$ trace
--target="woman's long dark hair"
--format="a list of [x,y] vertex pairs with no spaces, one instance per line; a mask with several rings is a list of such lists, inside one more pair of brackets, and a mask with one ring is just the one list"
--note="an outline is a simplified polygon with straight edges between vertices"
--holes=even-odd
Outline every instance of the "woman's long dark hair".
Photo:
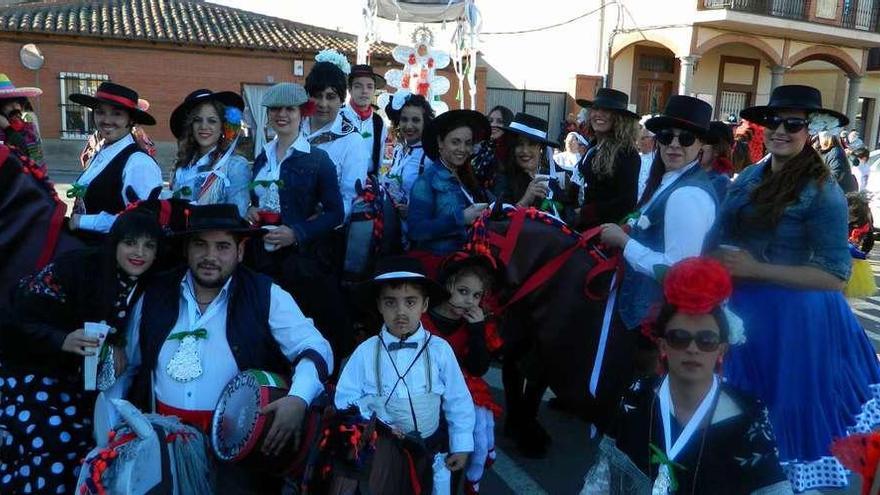
[[789,160],[779,172],[772,173],[768,167],[761,181],[751,194],[751,202],[754,206],[754,213],[740,221],[757,226],[771,228],[776,226],[784,213],[785,208],[797,200],[802,189],[810,182],[814,181],[821,187],[824,181],[830,177],[830,171],[820,155],[808,142],[798,155]]
[[[474,173],[471,163],[471,158],[468,158],[461,166],[457,167],[456,172],[459,180],[472,195],[475,202],[483,202],[486,198],[486,193],[480,185]],[[442,141],[450,132],[463,127],[468,127],[466,124],[445,129],[441,129],[437,134],[437,139]]]
[[[523,195],[532,179],[532,177],[518,165],[514,151],[519,139],[529,139],[519,134],[513,133],[508,133],[502,138],[507,147],[511,151],[502,163],[500,171],[508,177],[511,191],[518,197],[506,199],[512,201],[516,201]],[[545,147],[541,144],[539,154],[539,164],[536,173],[544,173],[548,170],[549,164]]]
[[186,117],[183,131],[183,135],[179,142],[177,158],[172,168],[171,173],[173,179],[175,171],[179,168],[184,168],[190,166],[196,158],[199,151],[199,146],[195,139],[192,128],[194,119],[202,105],[211,105],[216,111],[219,117],[220,123],[220,138],[210,158],[211,163],[215,163],[228,149],[231,143],[227,141],[224,135],[224,130],[226,122],[225,112],[226,108],[223,104],[216,100],[212,100],[195,106],[190,111]]
[[423,118],[423,130],[432,121],[435,116],[434,110],[424,96],[418,95],[413,95],[408,98],[399,111],[390,111],[386,112],[392,124],[393,130],[393,135],[397,136],[400,123],[400,117],[404,108],[409,107],[414,107],[422,110]]

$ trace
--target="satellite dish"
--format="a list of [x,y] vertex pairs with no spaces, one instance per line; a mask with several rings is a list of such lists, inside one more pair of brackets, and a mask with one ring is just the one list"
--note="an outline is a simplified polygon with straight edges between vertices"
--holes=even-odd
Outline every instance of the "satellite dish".
[[43,66],[45,59],[38,47],[35,44],[31,43],[23,46],[20,51],[20,61],[25,67],[31,70],[38,70]]

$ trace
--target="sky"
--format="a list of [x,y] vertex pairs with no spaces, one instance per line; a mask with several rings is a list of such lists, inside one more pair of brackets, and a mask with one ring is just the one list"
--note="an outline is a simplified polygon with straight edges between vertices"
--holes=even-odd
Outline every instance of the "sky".
[[[598,74],[603,70],[597,66],[597,54],[599,49],[597,13],[566,25],[534,33],[511,35],[483,34],[480,41],[480,49],[486,61],[515,87],[523,89],[558,91],[573,91],[574,74]],[[476,4],[483,15],[483,33],[514,31],[544,27],[565,21],[594,10],[599,6],[601,0],[477,0]],[[317,26],[356,34],[362,29],[361,0],[208,0],[216,3]],[[379,30],[382,40],[394,43],[407,43],[412,30],[418,25],[379,20]],[[440,47],[448,46],[455,27],[448,23],[444,29],[438,25],[431,26]]]

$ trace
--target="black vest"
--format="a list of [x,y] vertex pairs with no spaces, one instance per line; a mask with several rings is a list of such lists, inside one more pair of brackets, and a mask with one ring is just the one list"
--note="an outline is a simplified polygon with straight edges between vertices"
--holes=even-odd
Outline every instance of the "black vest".
[[87,188],[83,201],[87,214],[96,214],[103,211],[113,214],[121,213],[125,208],[125,203],[122,196],[123,182],[123,172],[129,158],[136,152],[142,152],[136,143],[132,143],[121,150],[101,172],[91,182]]
[[[286,358],[270,330],[269,323],[271,279],[239,265],[234,273],[229,288],[226,329],[228,343],[239,370],[258,369],[274,372],[289,378],[293,369],[292,363]],[[179,269],[159,276],[144,292],[141,316],[139,346],[141,351],[142,363],[132,391],[132,399],[137,405],[151,409],[150,398],[152,391],[151,373],[156,369],[159,353],[169,334],[175,325],[179,314],[180,286],[184,274]]]

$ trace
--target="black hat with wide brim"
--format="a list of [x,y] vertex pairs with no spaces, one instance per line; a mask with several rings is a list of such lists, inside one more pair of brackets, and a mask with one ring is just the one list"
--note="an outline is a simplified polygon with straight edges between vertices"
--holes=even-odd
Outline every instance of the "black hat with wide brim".
[[252,236],[262,235],[264,231],[258,227],[252,225],[240,216],[237,205],[232,204],[217,204],[195,205],[190,206],[186,215],[186,228],[174,234],[181,236],[187,236],[199,233],[221,231],[237,235]]
[[429,299],[429,304],[433,306],[442,303],[450,297],[449,293],[439,284],[427,276],[421,262],[416,258],[405,256],[391,256],[380,259],[377,263],[375,272],[372,278],[355,286],[356,301],[360,307],[366,310],[375,308],[380,288],[385,285],[409,283],[416,284],[424,288]]
[[75,103],[94,109],[102,104],[106,104],[123,109],[129,112],[134,123],[144,125],[155,125],[155,118],[138,107],[138,101],[139,97],[137,92],[131,89],[121,85],[109,82],[102,82],[94,95],[75,93],[69,95],[69,100]]
[[351,67],[351,71],[348,75],[348,83],[350,87],[355,78],[362,77],[369,77],[373,79],[375,84],[375,89],[378,90],[384,88],[386,84],[386,81],[384,77],[374,72],[371,66],[364,64],[359,64]]
[[728,145],[734,142],[733,130],[730,125],[722,121],[711,121],[709,127],[707,138],[707,142],[710,144],[717,144],[723,141],[727,143]]
[[427,124],[423,132],[422,142],[425,154],[432,160],[436,161],[439,157],[439,146],[437,140],[438,136],[445,135],[449,132],[461,127],[469,127],[472,131],[474,144],[490,136],[490,125],[488,119],[480,112],[469,110],[450,110],[436,117]]
[[774,115],[780,110],[798,110],[803,111],[808,115],[816,113],[832,116],[838,120],[838,127],[843,127],[849,124],[849,118],[842,113],[822,107],[822,96],[819,90],[810,86],[798,85],[783,85],[773,89],[769,101],[766,105],[753,106],[743,109],[740,113],[740,117],[766,127],[768,117]]
[[656,134],[662,130],[675,128],[692,132],[705,142],[709,133],[710,123],[712,116],[712,107],[706,102],[697,98],[683,95],[672,95],[669,99],[664,110],[660,115],[648,119],[644,124],[647,129]]
[[[639,120],[640,116],[628,109],[629,102],[629,98],[627,94],[623,92],[609,88],[599,88],[594,99],[591,103],[590,108],[607,110],[634,119]],[[586,102],[589,100],[581,100]]]
[[548,138],[548,122],[543,119],[521,112],[516,114],[514,118],[508,126],[502,126],[499,128],[516,135],[524,136],[532,141],[556,148],[561,148],[559,143]]
[[590,109],[588,108],[592,108],[593,102],[592,100],[584,99],[575,99],[576,102],[580,107]]
[[234,107],[242,111],[244,110],[244,102],[241,96],[236,93],[228,91],[216,92],[206,89],[198,89],[187,96],[182,103],[174,109],[169,120],[169,126],[174,136],[179,139],[183,136],[186,118],[192,109],[203,103],[211,101],[217,101],[228,107]]

